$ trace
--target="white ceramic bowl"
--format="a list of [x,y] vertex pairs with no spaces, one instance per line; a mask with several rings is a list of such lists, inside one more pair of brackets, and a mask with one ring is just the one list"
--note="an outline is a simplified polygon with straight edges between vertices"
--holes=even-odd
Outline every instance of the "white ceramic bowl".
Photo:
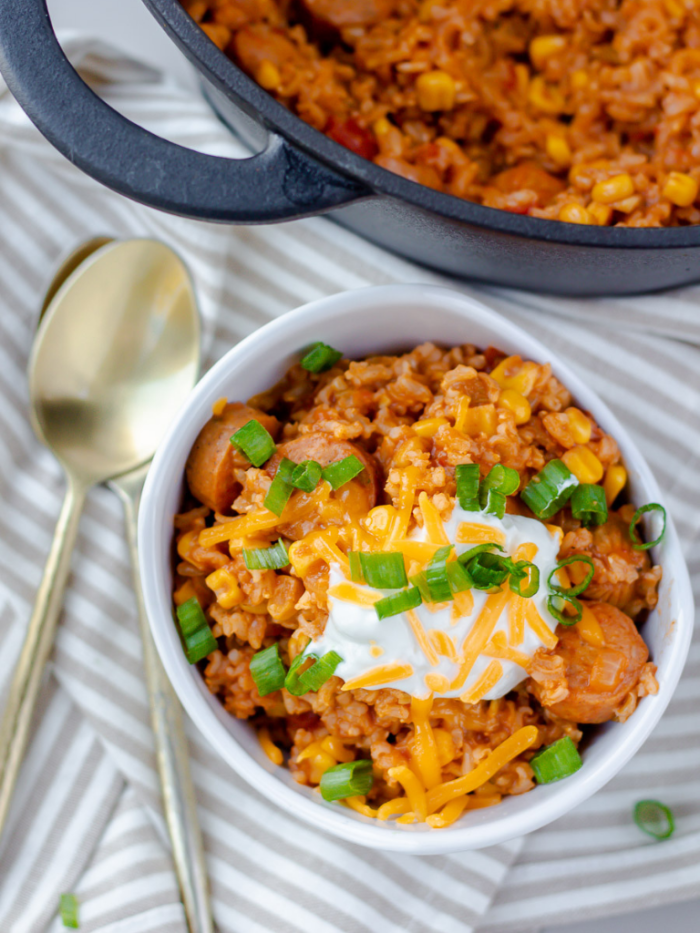
[[449,346],[469,342],[482,347],[494,344],[506,352],[552,364],[554,373],[570,389],[576,399],[619,444],[628,469],[633,499],[639,503],[665,501],[652,474],[627,432],[597,396],[555,355],[530,335],[477,302],[447,289],[421,285],[396,285],[350,291],[310,303],[267,324],[230,350],[199,383],[159,448],[148,477],[141,505],[139,529],[140,564],[147,611],[158,650],[179,698],[196,725],[222,757],[257,790],[294,815],[345,840],[376,848],[416,854],[436,854],[485,847],[525,834],[556,819],[597,791],[621,769],[647,738],[665,710],[679,679],[689,646],[694,615],[689,579],[674,527],[669,517],[665,539],[652,556],[664,566],[659,603],[643,627],[643,635],[658,666],[659,695],[643,699],[633,716],[624,724],[611,723],[599,728],[583,753],[584,767],[566,780],[506,799],[496,807],[468,812],[450,828],[432,830],[424,825],[398,826],[365,818],[340,805],[325,803],[319,794],[297,784],[286,769],[273,766],[262,751],[250,726],[228,714],[208,691],[198,670],[186,662],[171,611],[171,563],[172,521],[181,501],[185,461],[198,432],[210,416],[213,402],[223,396],[241,401],[273,385],[311,342],[321,340],[341,349],[348,358],[410,349],[426,340]]

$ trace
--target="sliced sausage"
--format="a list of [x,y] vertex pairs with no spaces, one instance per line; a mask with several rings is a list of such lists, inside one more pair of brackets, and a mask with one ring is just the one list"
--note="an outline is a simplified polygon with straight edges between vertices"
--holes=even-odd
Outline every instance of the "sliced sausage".
[[301,0],[301,4],[315,25],[328,26],[338,30],[348,27],[365,26],[372,26],[389,18],[395,10],[396,0]]
[[283,32],[264,23],[256,23],[238,30],[234,39],[235,55],[242,68],[254,78],[263,62],[269,62],[279,69],[287,63],[293,63],[301,66],[303,62],[296,47],[288,40]]
[[306,460],[314,460],[324,468],[351,455],[356,456],[365,467],[365,471],[357,477],[357,481],[365,488],[367,499],[367,510],[373,508],[377,501],[379,493],[378,467],[373,457],[357,444],[347,440],[335,439],[322,431],[302,435],[278,446],[277,452],[265,467],[271,476],[276,473],[279,463],[283,457],[295,463],[300,463]]
[[[579,723],[602,723],[610,720],[626,696],[635,686],[649,654],[647,646],[630,618],[618,609],[605,603],[591,603],[591,607],[602,629],[605,640],[605,647],[595,647],[582,640],[575,626],[558,628],[559,642],[553,653],[563,658],[570,693],[565,699],[548,707],[555,715]],[[537,696],[538,685],[533,682],[533,690]]]
[[279,432],[279,423],[276,418],[238,402],[226,404],[221,414],[210,419],[201,430],[192,448],[186,466],[187,483],[194,497],[210,508],[221,513],[228,509],[241,488],[234,475],[234,469],[245,469],[251,465],[246,457],[231,444],[230,437],[245,424],[254,419],[261,423],[274,438]]

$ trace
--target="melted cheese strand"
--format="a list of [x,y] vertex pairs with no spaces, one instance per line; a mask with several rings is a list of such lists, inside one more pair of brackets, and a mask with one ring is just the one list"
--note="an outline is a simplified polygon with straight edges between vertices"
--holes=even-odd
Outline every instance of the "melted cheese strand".
[[501,677],[503,672],[502,664],[495,660],[490,662],[484,671],[470,689],[460,696],[461,702],[473,704],[477,702],[481,699],[497,684]]
[[411,811],[411,805],[408,797],[398,797],[382,804],[377,811],[377,817],[380,821],[384,821],[395,815],[406,814]]
[[450,801],[464,794],[470,793],[488,781],[509,762],[533,745],[538,740],[538,729],[534,726],[525,726],[517,731],[494,750],[469,773],[452,781],[446,782],[431,790],[427,796],[428,811],[432,814]]
[[270,761],[277,766],[282,765],[284,759],[281,749],[275,745],[272,741],[267,727],[262,727],[258,732],[258,736],[259,742],[264,752]]
[[415,610],[408,610],[405,614],[414,636],[427,660],[434,667],[439,666],[439,660],[436,652]]
[[397,680],[401,680],[412,676],[414,668],[409,664],[404,664],[397,663],[385,665],[377,666],[362,674],[345,682],[340,691],[347,691],[355,689],[368,688],[377,686]]
[[425,791],[417,777],[406,765],[388,769],[388,775],[391,780],[396,781],[403,787],[409,802],[411,810],[417,817],[421,821],[425,821],[427,814],[427,804]]
[[411,701],[411,716],[414,726],[414,736],[411,743],[411,756],[426,789],[430,789],[441,783],[442,777],[441,768],[439,762],[437,745],[429,719],[433,703],[432,696],[426,700],[419,700],[414,697]]
[[527,604],[525,614],[527,622],[530,628],[543,643],[546,648],[555,648],[559,640],[556,634],[551,631],[542,618],[532,600],[526,600]]
[[366,797],[364,796],[345,797],[341,802],[356,812],[357,812],[364,816],[371,818],[376,818],[378,814],[377,810],[373,809],[366,804]]
[[451,688],[458,691],[465,683],[477,658],[490,638],[510,595],[509,590],[505,590],[488,596],[480,614],[466,638],[462,649],[463,657],[459,673],[452,683]]
[[444,828],[455,822],[462,814],[469,802],[469,797],[465,795],[449,802],[442,810],[439,814],[433,814],[427,817],[426,822],[433,828]]

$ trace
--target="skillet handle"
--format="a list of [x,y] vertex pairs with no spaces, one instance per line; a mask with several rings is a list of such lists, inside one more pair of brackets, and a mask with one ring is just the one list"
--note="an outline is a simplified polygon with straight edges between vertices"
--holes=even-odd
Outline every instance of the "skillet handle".
[[264,223],[318,214],[371,194],[349,178],[329,170],[281,138],[273,134],[265,151],[246,159],[232,160],[199,153],[162,139],[126,119],[98,97],[75,71],[60,47],[50,21],[45,0],[0,0],[0,69],[12,93],[42,134],[72,163],[99,182],[132,199],[152,207],[178,215],[211,221],[241,223]]

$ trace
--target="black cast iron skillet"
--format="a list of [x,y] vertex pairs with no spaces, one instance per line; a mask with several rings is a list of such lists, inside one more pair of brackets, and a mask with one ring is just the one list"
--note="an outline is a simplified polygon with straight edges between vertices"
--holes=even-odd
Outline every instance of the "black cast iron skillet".
[[520,216],[478,205],[423,187],[374,165],[316,131],[275,101],[220,52],[175,0],[143,0],[199,71],[207,96],[221,118],[259,152],[246,160],[228,160],[194,152],[159,138],[133,124],[106,105],[82,81],[57,45],[44,0],[0,0],[0,70],[18,101],[42,133],[75,165],[108,187],[142,203],[183,216],[226,223],[267,223],[329,212],[345,226],[406,257],[451,274],[542,291],[579,295],[639,293],[700,280],[700,227],[645,229],[590,227]]

